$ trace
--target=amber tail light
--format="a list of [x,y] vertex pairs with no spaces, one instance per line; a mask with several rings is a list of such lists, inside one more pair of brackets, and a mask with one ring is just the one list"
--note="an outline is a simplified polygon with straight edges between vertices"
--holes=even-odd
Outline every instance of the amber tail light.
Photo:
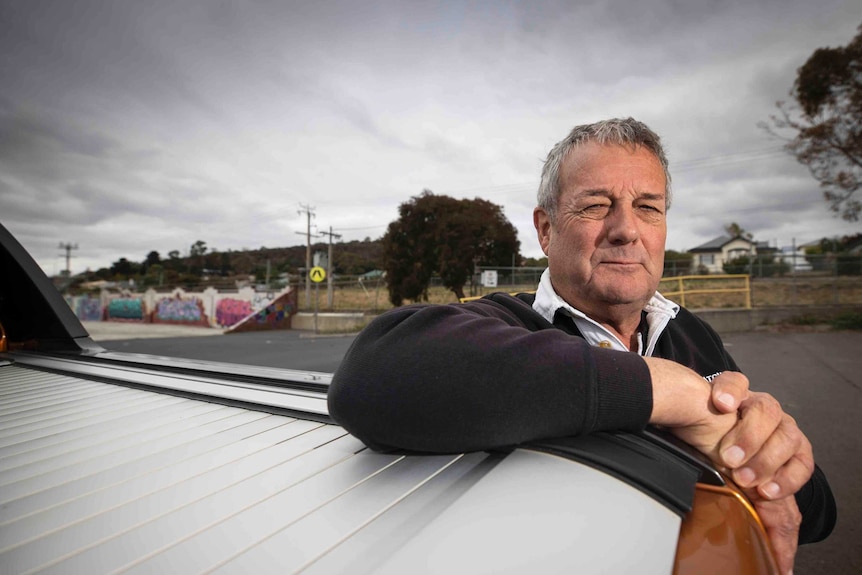
[[763,526],[754,508],[745,496],[733,484],[719,487],[698,483],[696,489],[692,511],[683,520],[676,557],[674,573],[678,575],[738,574],[743,575],[778,574],[778,570]]

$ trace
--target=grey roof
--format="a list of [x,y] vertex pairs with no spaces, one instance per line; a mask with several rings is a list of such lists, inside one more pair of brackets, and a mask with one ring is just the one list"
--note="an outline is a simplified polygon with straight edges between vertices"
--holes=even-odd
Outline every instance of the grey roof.
[[725,235],[722,235],[696,247],[688,250],[690,252],[714,252],[721,251],[722,247],[734,240],[739,239],[752,243],[752,240],[739,236],[733,237]]

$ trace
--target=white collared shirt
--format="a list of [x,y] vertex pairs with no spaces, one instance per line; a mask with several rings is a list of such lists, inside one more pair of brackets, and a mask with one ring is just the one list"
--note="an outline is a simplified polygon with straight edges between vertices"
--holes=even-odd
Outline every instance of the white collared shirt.
[[[616,336],[603,326],[569,304],[556,293],[552,286],[548,268],[541,276],[532,308],[552,324],[557,310],[561,309],[573,318],[576,326],[589,344],[621,351],[631,351]],[[679,311],[680,307],[656,292],[644,308],[648,325],[647,342],[645,347],[642,333],[638,332],[638,354],[649,357],[654,351],[657,341],[671,319],[675,318]]]

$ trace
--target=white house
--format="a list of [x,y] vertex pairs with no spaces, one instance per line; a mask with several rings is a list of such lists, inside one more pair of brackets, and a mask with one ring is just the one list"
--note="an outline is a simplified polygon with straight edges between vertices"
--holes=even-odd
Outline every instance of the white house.
[[813,269],[811,264],[807,259],[805,251],[802,247],[796,247],[794,251],[794,246],[785,246],[781,248],[779,257],[783,262],[787,264],[790,269],[794,271],[810,271]]
[[710,273],[723,273],[723,263],[744,256],[753,257],[757,255],[758,242],[739,236],[734,237],[726,236],[720,236],[687,251],[693,255],[692,267],[695,271],[703,267]]

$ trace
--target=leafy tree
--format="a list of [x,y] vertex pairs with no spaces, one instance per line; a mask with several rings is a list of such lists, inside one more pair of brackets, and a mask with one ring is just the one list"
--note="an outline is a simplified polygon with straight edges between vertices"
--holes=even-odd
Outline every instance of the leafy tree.
[[122,257],[111,265],[110,270],[114,277],[128,279],[140,272],[141,265],[137,263],[129,261],[126,257]]
[[230,254],[226,252],[221,252],[220,257],[219,267],[219,271],[222,276],[228,275],[232,271],[232,267],[230,258]]
[[807,166],[814,178],[819,182],[830,210],[850,221],[858,221],[862,204],[855,194],[862,184],[862,25],[859,31],[847,46],[817,49],[797,72],[797,77],[790,93],[796,104],[776,103],[781,115],[772,117],[772,123],[777,131],[762,122],[761,126],[774,135],[784,130],[796,134],[784,146],[801,163]]
[[161,264],[160,254],[156,251],[152,251],[147,254],[146,259],[142,262],[141,273],[144,274],[148,273],[151,266]]
[[198,240],[190,246],[190,256],[193,257],[203,256],[207,251],[206,241]]
[[390,224],[383,238],[383,266],[386,271],[390,300],[395,305],[401,305],[405,299],[416,301],[427,300],[427,289],[433,274],[438,273],[444,285],[458,297],[464,297],[464,286],[471,279],[475,267],[481,265],[509,265],[513,254],[518,255],[520,245],[515,228],[504,215],[501,207],[482,199],[459,200],[425,190],[422,194],[399,206],[399,219]]
[[154,264],[147,266],[145,270],[142,270],[142,274],[141,283],[143,287],[152,287],[161,285],[164,280],[165,271],[164,266],[159,263],[154,263]]
[[537,258],[529,257],[531,258],[524,258],[520,264],[524,267],[547,267],[548,263],[547,255]]
[[724,227],[726,233],[733,238],[741,237],[750,240],[752,238],[752,234],[743,229],[737,222],[732,222]]
[[160,255],[158,251],[150,251],[146,257],[143,265],[148,266],[161,263]]

